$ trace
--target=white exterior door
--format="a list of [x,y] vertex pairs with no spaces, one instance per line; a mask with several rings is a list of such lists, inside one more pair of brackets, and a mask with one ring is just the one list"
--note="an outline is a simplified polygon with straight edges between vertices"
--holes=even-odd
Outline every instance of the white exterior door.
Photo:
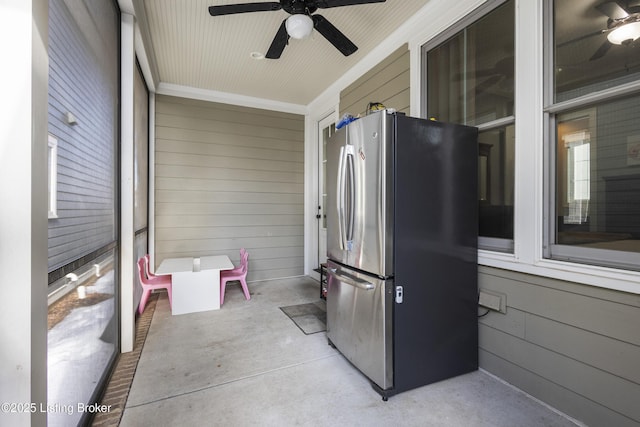
[[327,200],[326,181],[326,148],[328,139],[335,133],[335,122],[334,115],[332,114],[319,122],[318,131],[319,129],[318,142],[318,158],[319,162],[318,167],[318,208],[316,217],[318,225],[318,266],[322,263],[326,262],[327,258],[327,221],[325,208]]

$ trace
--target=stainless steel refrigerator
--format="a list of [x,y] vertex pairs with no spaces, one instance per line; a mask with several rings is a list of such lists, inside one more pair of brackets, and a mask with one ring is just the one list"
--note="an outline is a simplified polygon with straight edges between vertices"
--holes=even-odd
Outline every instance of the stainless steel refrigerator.
[[327,143],[327,276],[327,335],[329,342],[369,379],[384,400],[394,394],[475,370],[478,366],[477,311],[478,149],[476,128],[414,118],[385,110],[355,120],[337,132]]

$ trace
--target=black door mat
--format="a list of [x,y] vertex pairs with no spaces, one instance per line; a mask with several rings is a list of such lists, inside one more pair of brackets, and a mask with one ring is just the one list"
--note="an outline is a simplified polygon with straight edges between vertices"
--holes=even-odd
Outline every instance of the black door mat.
[[322,300],[316,302],[280,307],[280,308],[298,327],[304,334],[308,335],[326,331],[326,302]]

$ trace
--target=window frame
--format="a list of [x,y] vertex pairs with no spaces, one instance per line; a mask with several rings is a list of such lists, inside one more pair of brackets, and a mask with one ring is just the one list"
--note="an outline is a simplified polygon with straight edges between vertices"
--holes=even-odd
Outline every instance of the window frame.
[[557,217],[558,213],[556,208],[557,188],[557,134],[558,116],[562,114],[570,114],[629,97],[640,96],[640,80],[621,84],[558,102],[554,100],[555,70],[554,50],[555,46],[554,33],[554,0],[544,0],[543,27],[544,38],[543,45],[543,80],[544,96],[543,100],[544,130],[543,156],[545,167],[543,175],[544,185],[543,209],[546,219],[543,229],[543,258],[549,261],[556,261],[636,271],[640,270],[638,263],[639,254],[635,252],[579,247],[572,245],[560,244],[556,242]]
[[[428,62],[427,55],[429,51],[439,46],[461,31],[475,23],[510,0],[487,0],[486,2],[436,36],[420,46],[420,109],[422,118],[426,118],[428,109],[428,89],[427,78]],[[508,239],[482,236],[478,235],[478,249],[494,252],[513,254],[515,250],[515,212],[514,214],[514,238]],[[480,132],[503,128],[511,125],[516,126],[515,109],[514,114],[486,122],[474,125]],[[514,0],[514,24],[517,16],[517,0]],[[515,65],[514,68],[514,106],[516,101],[515,85]],[[517,35],[517,28],[514,28],[514,40]],[[517,53],[514,43],[514,57]],[[515,193],[514,195],[514,213],[515,211]],[[514,171],[516,166],[514,159]]]
[[[588,292],[621,292],[640,295],[640,272],[624,269],[550,259],[543,257],[545,228],[548,220],[544,202],[548,190],[543,186],[548,182],[549,166],[545,158],[544,143],[549,128],[544,116],[545,41],[548,36],[544,30],[544,15],[548,10],[544,1],[536,2],[517,0],[515,15],[515,89],[517,96],[515,100],[515,114],[518,118],[515,127],[515,136],[518,145],[515,152],[514,227],[514,253],[478,249],[478,267],[480,273],[492,275],[493,269],[528,275],[534,282],[564,291],[566,283],[575,283],[591,288]],[[421,109],[424,92],[422,47],[429,42],[445,41],[442,31],[467,19],[476,9],[481,10],[486,4],[483,0],[472,4],[452,3],[445,6],[439,3],[430,5],[424,16],[435,17],[432,25],[427,26],[416,24],[416,33],[408,40],[411,57],[411,115],[418,117],[426,117],[426,111]],[[361,68],[360,72],[365,73],[369,68]]]
[[50,134],[48,136],[48,209],[48,219],[58,219],[57,202],[57,175],[58,153],[58,140]]

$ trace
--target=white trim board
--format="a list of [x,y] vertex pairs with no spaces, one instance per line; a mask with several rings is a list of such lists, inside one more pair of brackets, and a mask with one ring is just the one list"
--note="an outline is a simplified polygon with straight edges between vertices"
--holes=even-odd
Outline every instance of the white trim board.
[[173,96],[227,104],[249,107],[302,115],[307,115],[308,111],[308,107],[303,105],[282,102],[261,98],[209,90],[205,90],[192,87],[160,82],[157,88],[157,94]]

